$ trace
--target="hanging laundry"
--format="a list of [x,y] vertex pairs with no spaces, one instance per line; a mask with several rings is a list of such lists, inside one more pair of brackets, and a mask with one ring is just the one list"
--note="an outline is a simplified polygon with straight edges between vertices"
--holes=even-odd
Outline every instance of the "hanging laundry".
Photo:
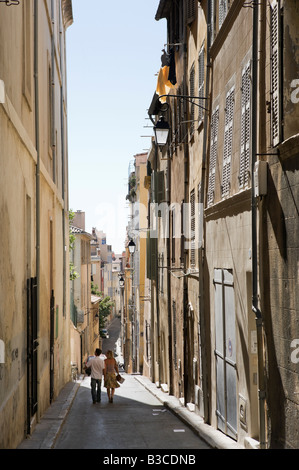
[[161,95],[160,101],[163,103],[167,102],[166,101],[166,96],[162,96],[163,95],[167,95],[171,89],[175,88],[175,86],[170,82],[168,78],[169,76],[169,66],[165,66],[160,69],[157,82],[156,92],[160,98]]

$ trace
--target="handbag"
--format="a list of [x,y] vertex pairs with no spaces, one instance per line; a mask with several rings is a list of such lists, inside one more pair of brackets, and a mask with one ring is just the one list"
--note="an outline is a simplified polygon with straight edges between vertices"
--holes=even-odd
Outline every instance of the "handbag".
[[89,367],[85,369],[85,371],[86,375],[90,376],[91,374],[91,367]]
[[124,383],[125,379],[119,374],[116,375],[116,379],[120,384]]

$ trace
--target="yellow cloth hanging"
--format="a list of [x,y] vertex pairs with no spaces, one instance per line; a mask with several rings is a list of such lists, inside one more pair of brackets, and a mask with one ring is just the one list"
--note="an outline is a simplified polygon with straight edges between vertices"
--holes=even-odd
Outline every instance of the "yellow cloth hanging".
[[[160,69],[157,82],[156,92],[158,96],[167,95],[171,89],[175,88],[175,86],[168,80],[169,72],[169,66],[165,66]],[[159,98],[162,103],[166,103],[166,96],[161,97],[163,98]]]

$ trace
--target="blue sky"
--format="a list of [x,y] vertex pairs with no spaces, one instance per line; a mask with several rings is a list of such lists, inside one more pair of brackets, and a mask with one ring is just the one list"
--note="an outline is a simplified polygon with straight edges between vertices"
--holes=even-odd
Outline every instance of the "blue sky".
[[70,209],[85,211],[86,231],[91,232],[92,226],[107,233],[107,241],[116,253],[120,253],[124,248],[127,221],[127,202],[125,198],[127,193],[128,168],[135,154],[144,152],[150,146],[150,138],[141,136],[153,135],[152,128],[144,128],[152,123],[148,120],[147,110],[151,102],[157,83],[157,74],[160,68],[162,51],[166,42],[166,20],[155,21],[155,16],[160,0],[117,0],[108,2],[101,0],[73,0],[73,12],[74,22],[67,31],[68,130],[69,166],[69,187]]

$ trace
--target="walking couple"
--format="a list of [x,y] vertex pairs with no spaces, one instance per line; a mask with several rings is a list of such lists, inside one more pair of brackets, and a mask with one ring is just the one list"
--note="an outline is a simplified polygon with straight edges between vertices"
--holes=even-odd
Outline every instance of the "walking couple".
[[120,386],[117,381],[116,376],[119,372],[117,363],[111,350],[107,351],[106,358],[101,357],[102,352],[98,347],[95,352],[95,356],[90,358],[85,366],[91,368],[91,392],[93,404],[101,402],[101,389],[102,377],[104,374],[104,385],[107,389],[107,393],[110,403],[112,403],[114,395],[115,389]]

